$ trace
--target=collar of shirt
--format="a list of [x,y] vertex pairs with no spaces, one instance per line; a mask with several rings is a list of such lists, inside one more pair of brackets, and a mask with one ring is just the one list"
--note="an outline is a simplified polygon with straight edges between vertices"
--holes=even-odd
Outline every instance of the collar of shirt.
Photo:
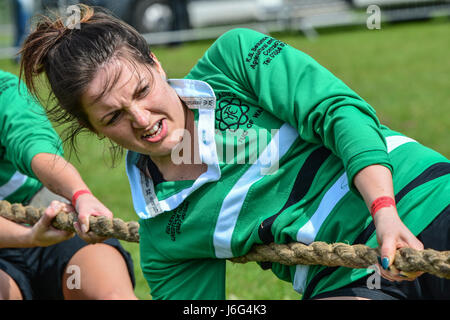
[[180,191],[180,192],[165,199],[158,199],[155,193],[153,181],[142,173],[136,165],[141,154],[128,150],[126,158],[126,169],[130,184],[134,207],[139,217],[145,219],[154,217],[166,211],[171,211],[178,207],[189,195],[206,183],[219,180],[221,175],[215,141],[215,114],[216,98],[212,88],[209,84],[203,81],[187,79],[171,79],[167,81],[189,108],[198,110],[198,121],[197,126],[199,141],[199,150],[201,161],[208,165],[208,170],[199,176],[191,186]]

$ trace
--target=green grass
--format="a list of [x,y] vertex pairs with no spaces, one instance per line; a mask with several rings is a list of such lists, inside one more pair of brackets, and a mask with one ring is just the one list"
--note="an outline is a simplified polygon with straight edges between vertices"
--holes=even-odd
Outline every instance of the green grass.
[[[325,33],[312,42],[297,34],[276,34],[279,39],[311,55],[345,82],[376,109],[381,122],[450,157],[449,129],[450,125],[450,101],[448,91],[450,87],[450,63],[448,56],[450,45],[448,39],[449,23],[444,21],[434,21],[425,23],[414,23],[390,25],[383,25],[381,30],[369,30],[362,28]],[[83,135],[80,139],[80,163],[73,155],[71,159],[95,194],[123,220],[138,220],[133,212],[130,192],[122,160],[115,169],[111,170],[107,146],[102,147],[94,136]],[[227,262],[227,299],[298,299],[299,297],[292,289],[292,285],[277,279],[268,271],[263,271],[254,263],[240,265]],[[169,77],[179,78],[184,76],[211,43],[210,41],[201,41],[174,48],[157,47],[153,50],[162,63]],[[140,299],[151,299],[148,287],[139,268],[139,253],[138,244],[123,243],[124,247],[131,252],[134,260],[137,281],[136,294]],[[8,60],[2,60],[0,64],[0,68],[18,74],[18,67]]]

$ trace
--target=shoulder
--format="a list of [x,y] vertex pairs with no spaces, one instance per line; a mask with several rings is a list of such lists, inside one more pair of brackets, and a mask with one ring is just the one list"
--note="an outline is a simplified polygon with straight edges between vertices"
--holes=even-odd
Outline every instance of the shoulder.
[[261,36],[265,36],[265,34],[255,30],[247,28],[235,28],[228,31],[221,35],[218,39],[239,38],[249,38]]
[[260,39],[268,37],[266,34],[261,33],[261,32],[246,28],[236,28],[228,31],[223,34],[215,41],[214,45],[230,45],[235,48],[237,44],[241,44],[246,45],[260,40]]
[[20,81],[19,77],[11,73],[1,70],[0,71],[0,100],[1,104],[8,104],[9,108],[7,109],[16,109],[25,111],[28,110],[39,111],[41,113],[42,107],[35,97],[30,94],[26,85],[23,81]]
[[233,64],[242,60],[242,57],[247,55],[251,50],[271,37],[255,30],[244,28],[236,28],[228,31],[221,35],[207,50],[203,58],[206,58],[207,62],[212,62],[216,64]]
[[0,95],[6,91],[11,88],[17,88],[19,83],[18,78],[18,77],[13,74],[10,73],[2,70],[0,70]]
[[221,74],[225,73],[230,75],[242,69],[242,65],[248,56],[252,54],[252,50],[256,50],[261,44],[270,38],[269,36],[254,30],[246,28],[235,28],[226,32],[216,39],[213,44],[209,47],[201,58],[197,62],[186,77],[192,79],[203,80],[215,74]]
[[18,76],[8,72],[0,70],[0,98],[15,99],[20,99],[28,103],[35,103],[35,101],[30,95],[26,86],[24,82],[19,80]]
[[9,72],[2,70],[0,70],[0,80],[2,81],[13,80],[17,80],[18,78],[17,76]]

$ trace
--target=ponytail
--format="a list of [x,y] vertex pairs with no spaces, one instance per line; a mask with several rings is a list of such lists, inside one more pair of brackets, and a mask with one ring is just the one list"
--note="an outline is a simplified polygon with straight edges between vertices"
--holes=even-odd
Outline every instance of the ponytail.
[[[25,82],[30,91],[33,95],[38,96],[38,92],[36,83],[37,77],[46,71],[45,66],[48,58],[49,52],[57,47],[61,39],[74,29],[65,25],[63,18],[58,16],[53,20],[48,16],[41,15],[34,31],[29,35],[19,53],[22,57],[20,68],[20,78],[25,78]],[[82,4],[79,5],[80,11],[80,23],[88,23],[94,14],[94,10],[90,7]]]
[[[65,129],[62,134],[64,142],[69,141],[71,149],[76,149],[75,137],[82,131],[86,130],[95,132],[82,106],[81,97],[94,78],[99,69],[119,55],[134,63],[140,63],[148,66],[154,64],[151,51],[145,39],[134,29],[124,22],[108,13],[103,9],[90,7],[86,5],[78,5],[80,14],[80,20],[76,27],[65,25],[63,18],[57,15],[55,17],[43,16],[39,17],[35,28],[26,39],[20,52],[21,56],[20,79],[24,78],[30,93],[46,107],[48,118],[56,124],[65,125]],[[50,92],[46,99],[41,96],[41,92]],[[41,86],[42,79],[46,88]]]

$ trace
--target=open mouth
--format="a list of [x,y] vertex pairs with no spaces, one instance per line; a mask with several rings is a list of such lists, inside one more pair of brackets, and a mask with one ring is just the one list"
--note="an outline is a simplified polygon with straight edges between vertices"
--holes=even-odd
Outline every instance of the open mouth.
[[145,139],[154,138],[158,136],[161,133],[163,125],[162,124],[162,120],[160,120],[149,130],[143,133],[142,138]]
[[154,143],[159,142],[167,135],[167,125],[164,119],[161,119],[156,123],[148,130],[144,132],[143,133],[141,137],[144,140],[148,142]]

